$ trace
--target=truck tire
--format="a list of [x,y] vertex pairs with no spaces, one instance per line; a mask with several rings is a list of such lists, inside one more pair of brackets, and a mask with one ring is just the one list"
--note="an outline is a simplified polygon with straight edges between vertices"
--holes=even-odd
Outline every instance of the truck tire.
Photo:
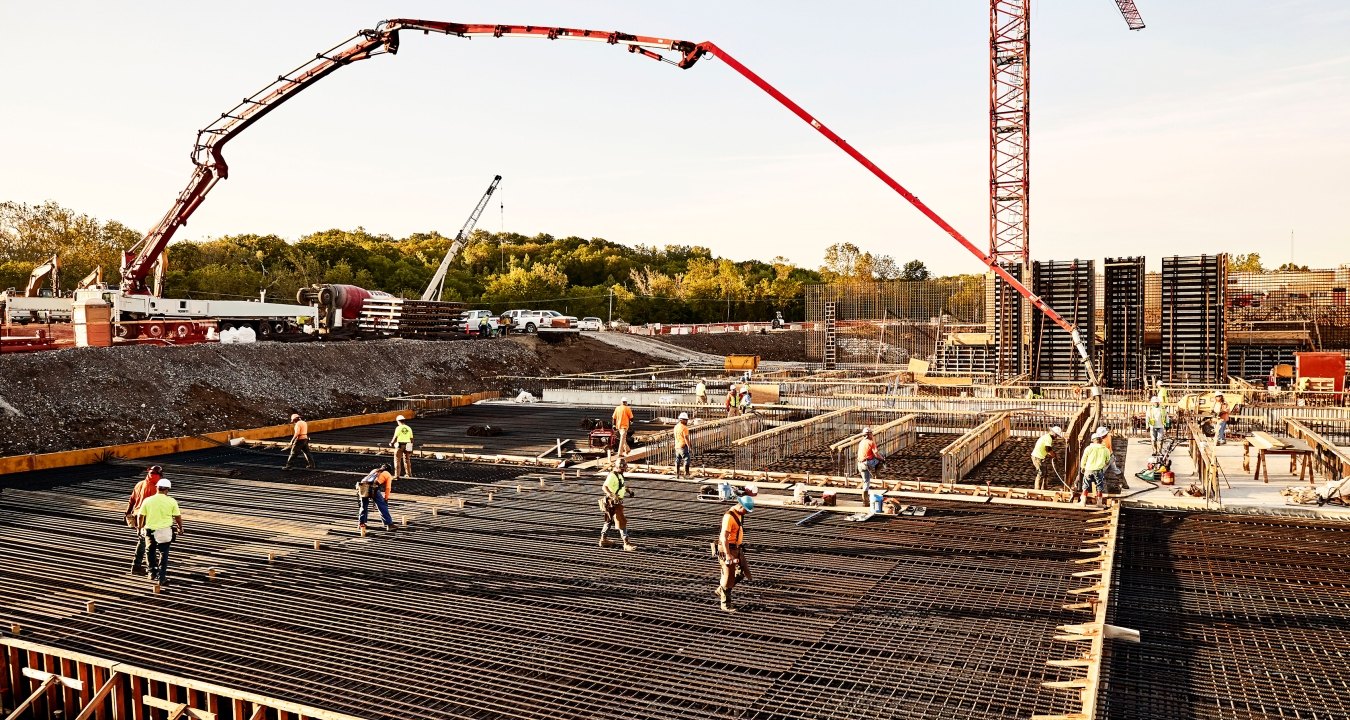
[[537,326],[533,323],[529,323],[525,326],[525,330],[527,334],[533,334],[537,332]]

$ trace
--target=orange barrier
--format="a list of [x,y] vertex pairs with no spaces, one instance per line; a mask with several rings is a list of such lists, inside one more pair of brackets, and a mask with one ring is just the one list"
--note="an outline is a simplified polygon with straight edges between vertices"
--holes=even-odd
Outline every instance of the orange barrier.
[[[293,432],[290,423],[257,428],[209,433],[197,436],[188,436],[51,453],[20,455],[0,458],[0,475],[100,463],[112,457],[123,459],[134,459],[216,447],[236,438],[255,440],[289,436]],[[309,421],[310,433],[383,423],[392,423],[397,415],[414,416],[416,410],[407,409],[386,412],[321,419]]]

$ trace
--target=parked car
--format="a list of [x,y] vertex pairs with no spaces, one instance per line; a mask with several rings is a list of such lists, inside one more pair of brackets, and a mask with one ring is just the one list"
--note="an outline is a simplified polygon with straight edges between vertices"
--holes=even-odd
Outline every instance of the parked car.
[[577,327],[580,331],[599,331],[603,330],[604,325],[600,318],[596,317],[585,317],[578,321]]
[[453,322],[454,329],[473,335],[479,332],[482,319],[487,318],[491,331],[495,333],[498,326],[497,319],[490,310],[470,310],[465,312]]
[[555,328],[565,328],[574,329],[578,327],[578,320],[575,316],[565,315],[553,310],[545,310],[541,312],[541,318],[547,318],[551,319],[551,326]]
[[557,311],[545,310],[516,309],[505,312],[502,316],[502,325],[507,324],[508,318],[512,332],[536,333],[540,328],[557,329],[576,328],[578,322],[576,317],[563,315]]

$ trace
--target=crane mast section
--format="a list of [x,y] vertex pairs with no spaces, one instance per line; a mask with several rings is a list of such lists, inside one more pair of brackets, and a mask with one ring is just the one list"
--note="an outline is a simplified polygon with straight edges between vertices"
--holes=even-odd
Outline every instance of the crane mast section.
[[449,266],[467,242],[468,238],[501,180],[501,176],[497,174],[466,221],[457,234],[437,270],[420,299],[424,301],[435,300],[440,300]]

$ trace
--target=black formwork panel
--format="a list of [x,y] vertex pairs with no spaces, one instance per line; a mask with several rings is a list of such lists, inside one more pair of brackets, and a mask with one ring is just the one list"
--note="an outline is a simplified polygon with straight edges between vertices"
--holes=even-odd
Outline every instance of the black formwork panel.
[[[1093,261],[1085,260],[1034,262],[1034,292],[1071,324],[1082,329],[1083,339],[1092,353],[1093,335],[1092,331],[1095,314],[1095,274]],[[1031,346],[1031,376],[1037,381],[1086,382],[1087,377],[1078,352],[1074,346],[1070,334],[1052,322],[1042,312],[1033,316]]]
[[1122,389],[1141,389],[1146,382],[1143,347],[1144,333],[1144,257],[1135,257],[1106,259],[1104,265],[1104,303],[1103,372],[1107,386]]
[[1161,370],[1163,381],[1170,383],[1206,383],[1221,382],[1227,378],[1224,293],[1227,271],[1227,255],[1175,256],[1163,258],[1161,278]]
[[[990,322],[995,345],[996,373],[1000,379],[1020,375],[1025,372],[1026,357],[1024,347],[1026,316],[1023,298],[1013,287],[996,274],[992,280],[993,294],[993,315]],[[1003,268],[1020,282],[1025,282],[1023,266],[1016,264],[1004,264]]]

